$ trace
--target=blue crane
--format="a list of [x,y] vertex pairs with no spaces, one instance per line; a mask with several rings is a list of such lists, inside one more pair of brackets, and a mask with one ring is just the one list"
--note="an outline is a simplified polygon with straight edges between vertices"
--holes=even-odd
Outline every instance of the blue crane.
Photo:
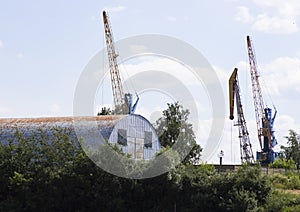
[[249,60],[251,77],[252,85],[252,89],[254,104],[256,119],[258,138],[261,148],[261,152],[257,152],[257,158],[262,164],[266,164],[273,163],[275,155],[273,148],[277,143],[277,141],[275,137],[273,128],[275,119],[277,112],[276,108],[274,107],[275,112],[272,118],[272,109],[268,107],[265,107],[263,99],[262,92],[259,81],[259,76],[257,68],[256,58],[254,52],[253,45],[249,35],[247,36],[247,43]]

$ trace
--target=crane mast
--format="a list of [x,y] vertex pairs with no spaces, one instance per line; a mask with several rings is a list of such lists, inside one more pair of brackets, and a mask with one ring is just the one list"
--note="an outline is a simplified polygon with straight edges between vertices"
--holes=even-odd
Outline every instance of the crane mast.
[[274,153],[272,149],[277,143],[274,135],[273,126],[274,120],[277,112],[275,108],[275,113],[272,119],[272,109],[264,106],[263,98],[261,89],[259,81],[259,76],[257,68],[257,64],[252,42],[249,35],[247,37],[247,43],[249,60],[251,77],[252,85],[252,89],[254,104],[256,119],[257,130],[258,134],[258,138],[262,152],[258,153],[257,156],[258,159],[267,164],[274,161]]
[[117,59],[118,55],[115,50],[114,41],[111,28],[109,22],[108,16],[106,12],[104,10],[103,13],[103,18],[105,33],[106,43],[108,55],[110,73],[111,79],[111,83],[113,95],[115,109],[115,113],[118,114],[129,114],[129,108],[127,104],[126,105],[126,101],[121,81]]
[[238,70],[239,69],[235,68],[229,80],[229,91],[230,113],[230,117],[229,117],[232,121],[234,118],[234,99],[236,99],[236,105],[238,120],[236,124],[236,127],[237,125],[239,129],[240,149],[241,159],[242,163],[254,163],[254,158],[252,148],[250,141],[249,135],[244,116],[243,109],[241,101],[239,84],[237,72]]
[[254,104],[256,119],[257,130],[258,134],[258,138],[260,145],[261,149],[262,147],[262,137],[260,137],[264,134],[262,133],[261,120],[265,119],[264,108],[264,103],[263,101],[261,89],[259,81],[259,77],[257,69],[256,60],[250,37],[251,36],[247,36],[247,41],[249,60],[251,77],[252,87],[252,89]]

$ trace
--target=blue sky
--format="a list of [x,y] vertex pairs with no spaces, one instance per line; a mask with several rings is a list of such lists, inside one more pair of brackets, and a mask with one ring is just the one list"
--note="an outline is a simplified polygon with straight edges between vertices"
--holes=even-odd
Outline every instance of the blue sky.
[[[102,19],[102,10],[106,9],[109,13],[115,40],[148,33],[166,35],[185,41],[200,51],[215,69],[224,89],[224,95],[227,102],[227,81],[234,67],[240,67],[240,82],[243,92],[242,97],[249,130],[255,150],[259,150],[256,136],[255,119],[251,92],[246,44],[245,40],[248,33],[252,36],[255,48],[259,70],[263,78],[263,92],[267,104],[272,105],[271,97],[278,110],[278,115],[275,126],[279,143],[284,144],[284,136],[288,134],[288,129],[293,129],[300,132],[299,94],[300,90],[300,43],[299,38],[300,2],[296,0],[267,0],[263,1],[255,0],[218,0],[204,1],[200,0],[182,1],[158,0],[146,1],[121,0],[105,1],[63,1],[53,0],[39,1],[35,0],[21,1],[0,1],[0,117],[72,116],[73,112],[73,98],[76,84],[83,69],[88,62],[97,52],[105,47]],[[224,162],[239,162],[239,152],[236,128],[231,130],[232,123],[227,119],[228,113],[226,108],[226,120],[223,137],[219,149],[224,149],[225,153]],[[149,116],[151,108],[146,108],[141,105],[140,112]],[[158,110],[164,107],[159,101],[154,110]],[[209,118],[205,118],[204,122],[209,122]]]

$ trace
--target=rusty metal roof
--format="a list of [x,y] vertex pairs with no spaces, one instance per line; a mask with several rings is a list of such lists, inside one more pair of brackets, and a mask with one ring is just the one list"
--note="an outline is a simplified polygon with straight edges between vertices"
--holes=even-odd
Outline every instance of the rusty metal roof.
[[8,125],[23,124],[35,124],[54,123],[70,123],[78,121],[89,121],[106,122],[113,121],[111,122],[117,121],[127,116],[128,115],[105,115],[103,116],[93,116],[73,117],[52,117],[32,118],[8,118],[0,119],[0,126]]
[[9,138],[13,138],[16,132],[17,131],[23,134],[30,135],[33,133],[37,133],[37,129],[45,132],[50,135],[52,130],[56,127],[60,127],[71,130],[71,131],[75,139],[75,128],[77,124],[83,129],[89,130],[87,126],[95,122],[102,135],[106,138],[109,138],[114,126],[122,119],[128,115],[106,115],[104,116],[98,116],[76,117],[54,117],[32,118],[10,118],[0,119],[0,141],[4,142],[8,140]]

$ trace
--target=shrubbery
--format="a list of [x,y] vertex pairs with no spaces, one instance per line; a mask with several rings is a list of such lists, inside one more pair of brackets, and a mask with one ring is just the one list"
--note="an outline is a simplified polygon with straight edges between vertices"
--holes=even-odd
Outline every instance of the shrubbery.
[[271,176],[270,175],[270,180],[273,184],[275,188],[284,189],[300,189],[300,175],[297,173],[289,172],[285,174],[275,174]]
[[276,160],[275,159],[274,163],[270,164],[270,168],[282,168],[292,170],[296,169],[295,161],[292,159],[288,159],[288,160],[284,158]]
[[[271,185],[267,177],[261,173],[260,167],[244,166],[235,172],[224,172],[219,173],[210,165],[204,164],[197,166],[188,163],[179,165],[167,173],[157,177],[141,180],[133,180],[116,177],[105,172],[92,163],[82,150],[76,141],[71,140],[70,132],[58,128],[53,131],[50,143],[47,133],[40,131],[38,136],[34,134],[26,138],[18,132],[13,141],[8,144],[0,144],[0,211],[32,211],[43,210],[72,211],[170,211],[176,210],[181,211],[254,211],[266,209],[271,211],[283,207],[277,198],[281,198],[281,193],[272,192]],[[289,185],[299,185],[296,176],[274,178],[272,182],[283,183]],[[289,202],[285,207],[295,207],[299,202],[299,198],[289,196]]]
[[273,190],[273,191],[269,197],[268,200],[263,209],[267,212],[287,211],[300,211],[300,195],[291,194],[281,190]]

